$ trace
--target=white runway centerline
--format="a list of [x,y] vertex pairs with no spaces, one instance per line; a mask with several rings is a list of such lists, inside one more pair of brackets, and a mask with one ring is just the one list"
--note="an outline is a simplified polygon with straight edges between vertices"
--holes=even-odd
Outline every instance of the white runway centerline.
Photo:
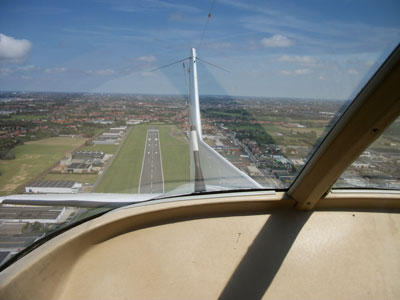
[[162,164],[160,144],[159,131],[155,129],[148,129],[147,132],[144,154],[141,173],[139,181],[139,193],[143,194],[160,193],[164,193],[164,182]]

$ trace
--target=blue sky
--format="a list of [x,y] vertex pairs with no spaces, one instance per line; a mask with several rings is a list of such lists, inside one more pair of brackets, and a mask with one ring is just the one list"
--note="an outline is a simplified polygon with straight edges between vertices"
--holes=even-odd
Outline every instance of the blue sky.
[[177,65],[155,72],[148,72],[159,66],[187,57],[191,47],[197,47],[199,57],[228,69],[228,73],[204,64],[199,66],[199,89],[201,94],[213,94],[338,99],[351,99],[400,41],[400,1],[341,0],[337,1],[274,1],[216,0],[204,39],[201,39],[209,11],[213,1],[175,1],[165,0],[115,1],[110,0],[76,1],[34,1],[2,0],[0,6],[0,90],[111,92],[134,93],[185,93],[186,89],[182,65]]

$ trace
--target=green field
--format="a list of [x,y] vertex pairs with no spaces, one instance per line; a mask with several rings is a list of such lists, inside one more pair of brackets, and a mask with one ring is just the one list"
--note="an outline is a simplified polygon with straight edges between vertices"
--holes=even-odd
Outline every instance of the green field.
[[85,151],[101,151],[107,154],[113,154],[116,150],[118,146],[119,145],[92,145],[88,146],[81,147],[80,150]]
[[[119,193],[137,193],[139,182],[143,158],[146,134],[149,126],[145,125],[141,125],[133,127],[123,146],[102,179],[94,192]],[[156,126],[160,132],[160,142],[165,186],[165,190],[168,191],[180,185],[188,180],[189,176],[189,146],[183,135],[175,126],[165,125]]]
[[[318,137],[324,134],[325,128],[318,127],[310,128],[288,128],[280,126],[269,124],[264,124],[262,127],[264,128],[265,132],[269,134],[275,141],[276,145],[287,146],[293,145],[300,146],[311,146],[315,144]],[[314,131],[315,135],[307,136]]]
[[189,181],[189,171],[190,165],[189,146],[188,142],[179,129],[174,126],[159,126],[160,142],[161,149],[165,192],[169,191]]
[[81,138],[75,138],[55,137],[36,141],[28,142],[11,150],[16,155],[16,159],[10,160],[0,160],[0,169],[2,173],[0,177],[0,195],[5,195],[18,192],[26,184],[40,175],[60,160],[68,153],[85,142],[85,139]]
[[113,161],[112,164],[105,173],[100,183],[95,190],[95,192],[110,193],[137,193],[144,151],[144,146],[147,130],[147,126],[135,126],[130,132],[118,154]]
[[19,120],[30,121],[38,119],[45,119],[48,117],[45,115],[13,115],[9,118],[12,120]]

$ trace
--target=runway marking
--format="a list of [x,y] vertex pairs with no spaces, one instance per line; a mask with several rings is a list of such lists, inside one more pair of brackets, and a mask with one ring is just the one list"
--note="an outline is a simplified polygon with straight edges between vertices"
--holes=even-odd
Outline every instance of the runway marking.
[[[160,142],[159,140],[158,145],[160,156],[160,161],[161,169],[162,185],[162,193],[166,192],[165,191],[164,182],[163,171],[162,156],[161,150],[160,147]],[[158,134],[159,138],[161,137]]]
[[[145,147],[143,157],[142,165],[139,181],[138,192],[140,195],[141,179],[142,177],[144,164],[146,151],[147,149],[147,143],[145,143]],[[147,131],[146,136],[146,140],[147,140],[149,132],[150,131]]]
[[[146,193],[151,193],[155,192],[159,194],[160,186],[162,190],[161,193],[164,193],[165,189],[164,178],[163,173],[162,158],[160,146],[159,134],[159,130],[147,129],[146,140],[151,142],[145,142],[144,156],[143,156],[141,172],[139,180],[138,194],[146,187]],[[161,177],[161,181],[160,183],[159,173],[157,172],[156,176],[153,176],[154,166],[155,165],[154,158],[155,153],[156,155],[156,159],[160,159],[156,164],[158,168],[158,162],[160,165]],[[142,187],[142,179],[146,179],[144,184]],[[153,191],[153,183],[154,183],[156,189],[157,190]],[[155,178],[156,182],[153,182],[153,177]],[[159,147],[157,152],[156,147]],[[152,163],[150,165],[148,160]],[[148,192],[149,187],[150,187],[150,191]],[[146,162],[146,167],[144,166]],[[150,181],[150,184],[147,182]]]

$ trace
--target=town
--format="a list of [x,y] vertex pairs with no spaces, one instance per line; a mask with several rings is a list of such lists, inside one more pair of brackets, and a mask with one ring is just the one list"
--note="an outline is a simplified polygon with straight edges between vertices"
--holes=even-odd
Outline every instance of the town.
[[[0,167],[0,194],[41,191],[32,187],[32,183],[40,184],[40,180],[53,180],[68,181],[75,180],[79,187],[70,190],[76,192],[93,192],[95,184],[111,161],[114,154],[131,127],[146,124],[161,124],[171,126],[188,139],[189,135],[187,101],[181,96],[56,93],[12,93],[2,92],[0,96],[0,158],[4,162]],[[299,99],[205,96],[201,98],[201,108],[204,138],[207,143],[237,167],[268,188],[287,188],[295,178],[316,147],[341,115],[348,104],[344,101],[330,101]],[[399,183],[390,179],[384,179],[388,173],[394,175],[399,173],[398,121],[391,130],[372,146],[371,150],[360,157],[339,181],[337,185],[365,187],[371,184],[381,188],[388,188]],[[15,150],[22,149],[23,144],[38,144],[52,137],[55,143],[66,144],[65,153],[63,158],[37,173],[17,174],[19,185],[11,184],[12,180],[7,173],[6,165],[15,158]],[[68,153],[68,146],[73,147]]]
[[[147,132],[148,128],[156,128],[159,135],[165,192],[170,192],[190,181],[189,113],[187,99],[182,96],[70,93],[0,92],[0,196],[15,194],[138,193]],[[224,157],[267,189],[281,190],[289,187],[325,136],[344,111],[349,103],[345,101],[332,100],[208,96],[200,96],[203,139]],[[0,208],[0,260],[5,260],[35,240],[67,224],[84,218],[99,210],[65,207],[46,207],[18,206],[3,204]],[[362,187],[388,189],[400,189],[400,123],[398,119],[342,176],[336,183],[337,188]]]

